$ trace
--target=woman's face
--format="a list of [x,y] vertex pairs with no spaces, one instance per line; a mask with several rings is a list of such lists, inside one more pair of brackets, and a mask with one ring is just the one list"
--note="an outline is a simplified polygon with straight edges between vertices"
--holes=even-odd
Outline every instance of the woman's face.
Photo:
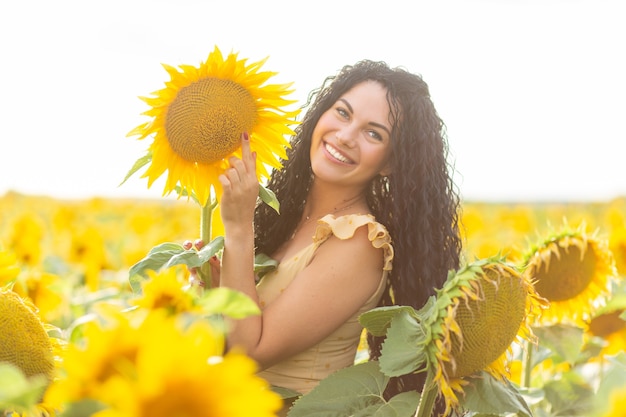
[[391,135],[390,108],[386,98],[387,90],[380,83],[373,81],[365,81],[355,86],[339,98],[320,118],[313,132],[310,153],[312,169],[317,179],[341,184],[347,186],[365,187],[377,174],[389,174],[387,165],[391,147]]

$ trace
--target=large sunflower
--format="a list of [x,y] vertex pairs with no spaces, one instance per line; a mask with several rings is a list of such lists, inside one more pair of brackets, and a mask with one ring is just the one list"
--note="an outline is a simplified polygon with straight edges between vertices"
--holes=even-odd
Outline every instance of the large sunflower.
[[[5,366],[1,372],[8,373],[11,369],[16,373],[10,377],[14,380],[4,379],[0,384],[0,391],[2,399],[9,402],[2,403],[6,415],[21,415],[25,417],[44,416],[48,417],[57,415],[54,409],[46,402],[40,402],[41,394],[56,376],[57,366],[55,355],[61,351],[59,343],[50,338],[47,332],[48,327],[37,314],[35,306],[28,300],[23,298],[8,288],[0,288],[0,363]],[[15,394],[17,390],[25,393],[32,389],[33,391],[14,402],[11,401],[11,393]],[[7,387],[1,385],[8,382],[12,385]],[[18,382],[19,377],[23,378],[23,383]],[[27,384],[33,384],[30,388]]]
[[50,382],[55,374],[54,348],[44,324],[36,313],[37,309],[30,301],[22,298],[16,293],[8,289],[0,289],[0,347],[0,362],[8,362],[14,364],[28,377],[36,375],[44,375]]
[[444,415],[450,415],[451,410],[460,408],[458,394],[463,392],[470,379],[483,371],[491,375],[497,380],[503,380],[508,373],[508,362],[512,354],[513,343],[536,339],[530,328],[532,317],[545,307],[546,301],[537,295],[531,282],[524,278],[520,271],[499,256],[475,261],[456,271],[451,271],[441,289],[418,311],[406,306],[382,307],[363,314],[358,318],[371,334],[386,337],[379,360],[381,371],[391,378],[425,370],[427,375],[416,416],[430,416],[437,396],[442,397],[446,408]]
[[202,206],[208,204],[212,186],[219,198],[219,182],[217,178],[228,166],[228,157],[241,155],[240,142],[242,132],[249,132],[251,149],[258,154],[257,173],[259,179],[268,176],[266,165],[281,168],[280,158],[286,159],[286,148],[290,144],[284,137],[294,133],[289,127],[300,110],[287,111],[282,108],[295,101],[283,98],[292,92],[290,84],[264,84],[277,73],[259,70],[267,59],[248,64],[235,53],[230,53],[224,58],[220,50],[216,47],[199,67],[181,65],[180,70],[168,65],[163,65],[171,78],[163,89],[153,93],[153,97],[141,97],[151,108],[143,113],[152,119],[136,127],[128,135],[143,139],[149,136],[155,136],[147,155],[137,163],[141,166],[151,162],[143,176],[148,178],[148,187],[168,170],[164,194],[176,191],[181,194],[194,195]]
[[583,325],[605,301],[610,292],[612,282],[617,275],[614,259],[606,241],[600,239],[594,234],[586,234],[584,224],[576,229],[572,229],[565,225],[561,231],[552,234],[541,243],[533,247],[524,257],[525,275],[527,279],[533,281],[537,292],[550,302],[550,306],[541,316],[541,322],[546,325],[558,322],[569,322],[576,325]]
[[207,320],[196,320],[186,324],[179,316],[172,316],[161,310],[115,313],[107,317],[108,324],[90,323],[86,326],[83,343],[73,343],[64,355],[64,376],[53,383],[47,393],[49,402],[69,406],[89,400],[98,417],[124,417],[195,416],[202,417],[225,416],[271,416],[281,405],[280,397],[271,391],[268,383],[256,375],[256,363],[245,355],[235,352],[222,356],[224,341],[220,330],[216,330]]
[[433,381],[437,384],[438,390],[445,400],[447,412],[458,405],[457,393],[463,393],[463,387],[467,382],[463,379],[483,370],[501,380],[508,374],[507,365],[507,353],[511,353],[512,343],[534,338],[530,326],[532,316],[537,315],[545,303],[536,293],[532,285],[518,270],[501,259],[495,257],[473,262],[449,277],[442,289],[437,291],[436,312],[429,320],[434,342],[427,347],[428,362],[431,368],[429,372],[434,373]]

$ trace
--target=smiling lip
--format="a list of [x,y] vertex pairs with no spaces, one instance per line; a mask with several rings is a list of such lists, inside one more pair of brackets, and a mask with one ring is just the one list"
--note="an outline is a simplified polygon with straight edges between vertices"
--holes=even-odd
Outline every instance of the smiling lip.
[[333,146],[326,142],[323,143],[324,149],[329,156],[334,160],[345,164],[353,164],[354,162],[336,149]]

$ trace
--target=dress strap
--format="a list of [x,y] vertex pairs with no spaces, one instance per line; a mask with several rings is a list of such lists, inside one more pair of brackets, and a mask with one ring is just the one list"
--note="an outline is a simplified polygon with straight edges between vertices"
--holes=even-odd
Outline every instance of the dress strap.
[[330,213],[319,220],[312,241],[318,246],[320,245],[330,237],[334,235],[338,238],[343,240],[352,238],[358,228],[367,225],[368,229],[368,238],[374,247],[383,249],[384,257],[384,261],[383,270],[388,271],[392,270],[392,264],[394,252],[391,242],[391,237],[386,228],[375,220],[374,216],[367,214],[352,214],[336,217]]

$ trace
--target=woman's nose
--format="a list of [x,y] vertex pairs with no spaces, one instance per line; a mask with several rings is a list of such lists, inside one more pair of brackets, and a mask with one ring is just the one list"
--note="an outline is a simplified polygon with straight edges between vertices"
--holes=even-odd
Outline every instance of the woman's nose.
[[347,147],[351,147],[354,146],[355,142],[356,134],[353,130],[349,129],[342,129],[338,131],[337,131],[336,135],[337,143]]

